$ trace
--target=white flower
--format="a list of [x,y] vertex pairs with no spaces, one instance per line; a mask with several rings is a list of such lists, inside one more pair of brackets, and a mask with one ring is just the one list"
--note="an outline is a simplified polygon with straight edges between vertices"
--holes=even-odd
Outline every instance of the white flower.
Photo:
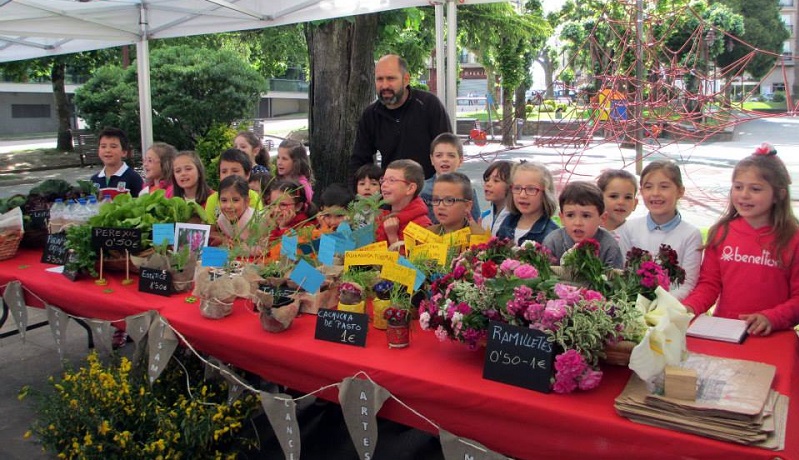
[[428,330],[429,328],[430,316],[429,312],[425,311],[426,312],[421,313],[419,319],[420,324],[422,329],[424,330]]

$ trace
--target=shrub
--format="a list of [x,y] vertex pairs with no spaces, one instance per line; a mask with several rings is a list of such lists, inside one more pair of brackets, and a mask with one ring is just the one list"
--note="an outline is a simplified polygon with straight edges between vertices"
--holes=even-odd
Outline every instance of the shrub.
[[784,92],[779,91],[772,94],[772,101],[775,102],[785,102],[786,100],[786,96]]
[[196,152],[202,161],[206,171],[206,180],[209,186],[214,190],[218,190],[219,180],[219,157],[222,152],[232,147],[237,131],[233,128],[224,124],[216,124],[206,134],[198,138],[195,149]]
[[[256,395],[249,394],[228,405],[226,385],[206,384],[201,381],[203,373],[198,359],[188,365],[190,375],[172,361],[151,387],[144,373],[135,371],[127,358],[117,358],[105,366],[93,352],[88,357],[85,366],[64,372],[60,381],[50,378],[51,390],[36,395],[37,418],[30,429],[45,449],[58,454],[60,458],[107,458],[126,459],[187,458],[198,459],[227,457],[256,445],[252,437],[243,435],[244,423],[255,411],[259,404]],[[23,388],[20,399],[30,390]],[[196,383],[187,389],[187,380]]]

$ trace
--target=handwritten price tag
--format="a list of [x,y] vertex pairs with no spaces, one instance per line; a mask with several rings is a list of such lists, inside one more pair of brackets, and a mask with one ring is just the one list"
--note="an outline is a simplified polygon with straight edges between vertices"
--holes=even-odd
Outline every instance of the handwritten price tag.
[[395,263],[391,264],[383,265],[380,275],[381,278],[399,283],[407,287],[408,291],[412,293],[416,278],[416,270]]
[[353,265],[383,265],[397,262],[399,255],[397,252],[390,251],[380,252],[349,251],[345,253],[345,269],[346,269]]
[[437,235],[413,222],[410,222],[405,228],[403,232],[405,240],[412,239],[419,243],[436,242],[441,242],[441,238]]
[[427,243],[416,247],[415,246],[413,253],[415,258],[424,258],[436,260],[441,266],[446,266],[448,251],[448,245],[443,243]]
[[469,239],[469,243],[470,247],[473,246],[486,243],[490,240],[492,234],[488,233],[483,234],[472,234]]

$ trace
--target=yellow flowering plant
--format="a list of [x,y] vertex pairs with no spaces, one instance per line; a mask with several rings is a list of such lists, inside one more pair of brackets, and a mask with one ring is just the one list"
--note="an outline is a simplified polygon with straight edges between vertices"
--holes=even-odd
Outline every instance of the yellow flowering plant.
[[209,459],[236,458],[237,454],[257,447],[254,429],[247,422],[260,407],[256,394],[247,394],[228,405],[226,383],[208,383],[202,381],[203,371],[200,361],[195,359],[179,366],[172,361],[151,387],[145,374],[133,370],[130,360],[125,357],[116,357],[108,364],[102,363],[96,353],[91,353],[82,367],[64,372],[60,380],[49,378],[49,389],[34,394],[28,386],[20,391],[20,400],[30,393],[35,397],[37,417],[30,430],[46,450],[56,453],[59,458],[172,459]]

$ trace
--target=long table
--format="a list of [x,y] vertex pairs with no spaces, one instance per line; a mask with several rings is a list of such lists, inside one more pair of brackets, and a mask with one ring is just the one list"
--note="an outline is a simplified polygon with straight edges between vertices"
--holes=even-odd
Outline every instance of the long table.
[[[613,400],[622,390],[631,373],[626,367],[604,366],[605,375],[599,389],[565,395],[544,394],[482,379],[483,350],[470,351],[462,344],[438,341],[432,333],[415,329],[408,349],[388,349],[384,332],[370,328],[365,348],[314,340],[315,316],[299,316],[287,331],[275,335],[262,330],[257,314],[248,308],[246,302],[235,302],[232,315],[218,321],[200,317],[198,304],[185,303],[185,294],[166,298],[138,292],[136,285],[124,286],[118,283],[120,277],[110,276],[112,293],[88,280],[71,282],[62,276],[45,272],[36,252],[22,251],[16,258],[0,263],[0,285],[16,279],[43,299],[75,315],[112,320],[154,308],[197,349],[283,385],[308,393],[362,371],[411,407],[452,433],[481,442],[491,449],[518,458],[680,458],[771,459],[776,457],[799,459],[799,436],[790,436],[799,430],[799,341],[793,331],[779,332],[767,337],[751,337],[742,345],[688,338],[688,348],[693,352],[766,362],[778,368],[773,388],[791,397],[785,451],[777,452],[733,444],[630,422],[614,413]],[[378,415],[425,430],[435,431],[431,425],[390,399]],[[322,396],[336,401],[336,389],[330,389]]]

